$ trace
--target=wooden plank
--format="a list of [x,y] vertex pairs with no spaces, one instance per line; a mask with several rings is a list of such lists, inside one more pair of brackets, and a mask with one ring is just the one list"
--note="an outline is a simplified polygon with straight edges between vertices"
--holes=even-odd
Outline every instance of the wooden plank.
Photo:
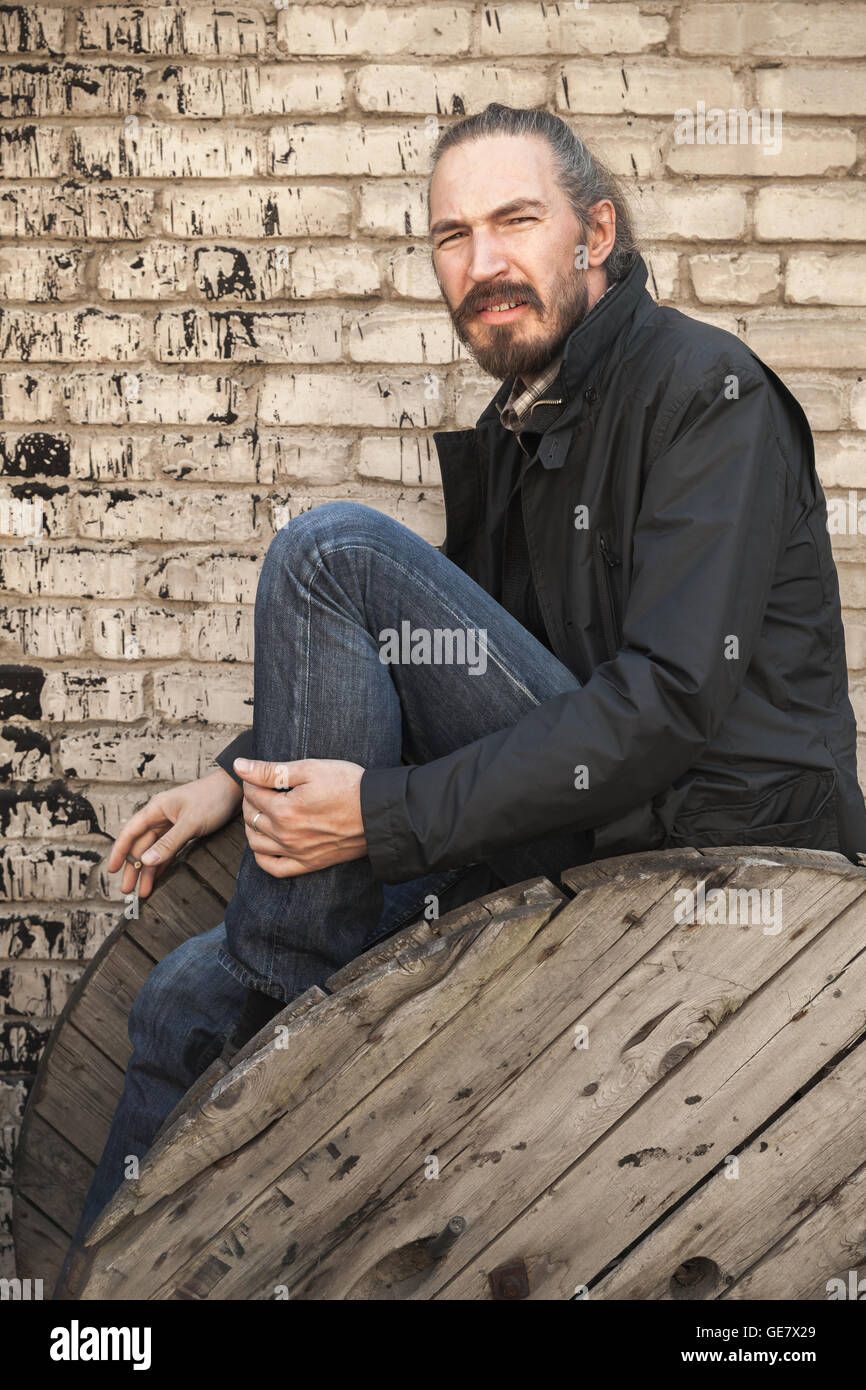
[[687,1262],[698,1258],[710,1261],[719,1272],[711,1296],[721,1294],[775,1245],[785,1238],[860,1165],[866,1146],[866,1042],[861,1043],[812,1089],[763,1129],[736,1155],[737,1166],[718,1167],[689,1198],[627,1254],[615,1269],[591,1288],[592,1300],[663,1300],[680,1296],[672,1275]]
[[[866,1165],[863,1165],[791,1233],[759,1261],[757,1265],[721,1296],[726,1300],[827,1300],[833,1293],[834,1299],[851,1298],[853,1289],[866,1274]],[[842,1286],[831,1284],[831,1280],[840,1281]]]
[[[661,1080],[621,1122],[573,1164],[543,1185],[537,1182],[497,1192],[500,1232],[473,1263],[443,1285],[439,1297],[489,1299],[487,1272],[520,1252],[532,1252],[531,1298],[565,1298],[590,1281],[716,1165],[716,1156],[731,1153],[824,1064],[857,1039],[862,1027],[862,999],[866,990],[866,958],[858,959],[865,927],[863,905],[859,899],[820,934],[820,950],[800,951],[789,964],[742,1006],[738,1014]],[[577,1104],[573,1124],[581,1129],[586,1112]],[[510,1142],[507,1126],[496,1135],[499,1144]],[[571,1214],[564,1228],[562,1212]]]
[[154,967],[154,960],[123,933],[114,943],[113,947],[88,974],[87,985],[80,993],[68,1021],[124,1071],[132,1051],[128,1035],[128,1016],[135,998]]
[[[344,1110],[340,1091],[363,1094],[450,1015],[460,1010],[476,991],[480,980],[496,974],[538,931],[563,898],[556,890],[554,900],[516,909],[484,927],[471,925],[448,937],[417,949],[417,959],[390,961],[375,978],[325,1000],[291,1027],[288,1048],[277,1049],[274,1043],[232,1072],[228,1099],[235,1101],[233,1110],[225,1107],[226,1091],[197,1114],[183,1118],[163,1143],[174,1141],[174,1151],[158,1165],[154,1149],[144,1162],[134,1194],[128,1182],[94,1229],[89,1244],[99,1242],[99,1271],[86,1284],[86,1297],[101,1297],[105,1288],[124,1288],[123,1297],[138,1296],[141,1284],[150,1278],[150,1260],[157,1260],[160,1280],[169,1276],[175,1263],[188,1257],[189,1223],[178,1224],[172,1213],[178,1202],[181,1183],[203,1169],[226,1178],[232,1165],[214,1168],[213,1161],[229,1157],[253,1133],[271,1124],[275,1116],[300,1097],[326,1093]],[[300,1125],[284,1150],[283,1169],[310,1145]],[[132,1219],[137,1211],[149,1213],[137,1222],[135,1261],[127,1260]],[[234,1204],[244,1204],[246,1187],[231,1183]],[[449,988],[429,999],[430,988],[447,977]],[[177,1197],[164,1198],[167,1171]],[[216,1210],[225,1210],[226,1192],[219,1193]],[[473,949],[481,932],[486,937],[483,951]],[[316,1035],[320,1040],[317,1051],[306,1045]],[[74,1292],[83,1292],[84,1280],[75,1279]]]
[[85,1195],[95,1170],[95,1164],[81,1153],[60,1133],[40,1115],[35,1114],[32,1121],[28,1146],[24,1154],[17,1157],[15,1168],[15,1192],[38,1201],[41,1212],[70,1237],[75,1230]]
[[564,871],[560,876],[561,882],[575,893],[602,880],[617,878],[621,883],[638,882],[649,874],[673,872],[679,869],[684,878],[700,877],[713,867],[724,866],[741,872],[750,865],[763,866],[774,864],[782,868],[814,868],[830,870],[837,875],[855,880],[866,872],[838,852],[782,848],[773,846],[722,846],[700,849],[686,847],[617,856],[585,863]]
[[227,904],[234,895],[239,864],[235,867],[233,862],[226,862],[221,851],[224,839],[221,846],[212,845],[210,839],[196,843],[185,853],[183,861],[186,867],[196,873],[207,886]]
[[99,1161],[123,1087],[124,1072],[68,1021],[54,1047],[52,1071],[40,1095],[36,1112],[95,1164]]
[[356,982],[406,949],[429,942],[471,923],[480,923],[490,919],[491,913],[479,900],[453,910],[436,921],[423,920],[409,925],[377,944],[342,967],[325,981],[325,987],[330,993],[334,993]]
[[68,1236],[36,1207],[24,1197],[17,1197],[16,1202],[16,1267],[20,1278],[43,1279],[43,1298],[50,1299],[57,1276],[65,1258],[69,1244]]

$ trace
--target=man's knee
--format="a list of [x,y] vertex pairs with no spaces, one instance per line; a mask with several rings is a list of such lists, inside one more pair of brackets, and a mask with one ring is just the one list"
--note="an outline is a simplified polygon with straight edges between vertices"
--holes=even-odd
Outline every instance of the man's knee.
[[296,560],[314,561],[347,543],[362,545],[383,540],[400,524],[376,509],[365,504],[348,500],[333,500],[316,506],[299,514],[287,522],[277,531],[268,548],[265,563],[291,563]]

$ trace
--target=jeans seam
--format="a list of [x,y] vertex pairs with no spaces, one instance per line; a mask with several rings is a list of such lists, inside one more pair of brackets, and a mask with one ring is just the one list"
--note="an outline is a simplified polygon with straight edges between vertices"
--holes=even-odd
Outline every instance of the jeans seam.
[[[463,622],[463,615],[449,606],[443,598],[441,593],[429,587],[417,573],[406,568],[387,551],[379,549],[371,544],[363,544],[354,541],[339,545],[333,545],[326,549],[321,543],[319,547],[321,558],[310,581],[310,588],[317,571],[323,564],[326,557],[349,550],[375,549],[380,556],[391,563],[402,574],[421,587],[428,596],[437,601],[459,622]],[[488,644],[486,650],[505,677],[519,690],[537,705],[541,702],[512,672],[501,653]],[[522,630],[532,637],[527,629]]]

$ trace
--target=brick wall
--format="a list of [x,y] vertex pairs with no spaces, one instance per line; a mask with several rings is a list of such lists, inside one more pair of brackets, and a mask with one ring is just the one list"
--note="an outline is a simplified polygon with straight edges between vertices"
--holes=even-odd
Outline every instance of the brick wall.
[[[628,183],[657,298],[740,334],[785,378],[809,414],[827,496],[844,500],[864,481],[866,206],[859,178],[864,153],[866,5],[854,3],[456,3],[323,5],[261,0],[243,5],[14,4],[0,9],[0,417],[2,560],[0,743],[5,774],[0,925],[0,1275],[9,1267],[8,1198],[14,1140],[29,1081],[54,1016],[117,917],[118,888],[102,868],[108,839],[157,786],[198,776],[235,731],[251,722],[251,607],[260,562],[276,522],[330,496],[363,498],[438,543],[444,525],[432,429],[472,424],[495,389],[457,343],[425,256],[425,173],[432,141],[444,123],[493,99],[557,110]],[[677,142],[674,111],[705,106],[781,111],[782,147]],[[855,708],[866,725],[866,548],[858,533],[836,534]]]

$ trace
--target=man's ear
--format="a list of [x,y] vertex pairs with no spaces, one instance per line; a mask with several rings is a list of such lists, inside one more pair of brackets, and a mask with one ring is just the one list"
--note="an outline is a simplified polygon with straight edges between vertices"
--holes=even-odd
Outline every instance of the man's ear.
[[589,224],[587,255],[589,267],[601,267],[612,251],[616,233],[616,213],[613,203],[607,199],[603,199],[589,208],[587,216]]

